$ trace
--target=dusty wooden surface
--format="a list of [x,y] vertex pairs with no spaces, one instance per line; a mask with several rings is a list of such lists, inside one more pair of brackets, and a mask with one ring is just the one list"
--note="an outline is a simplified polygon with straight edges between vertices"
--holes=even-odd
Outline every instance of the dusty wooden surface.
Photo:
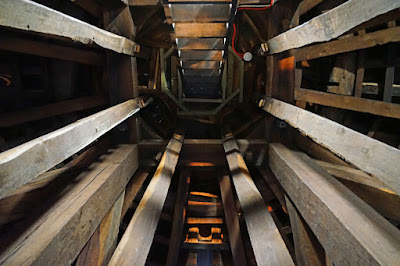
[[270,144],[269,156],[271,168],[297,208],[320,242],[335,265],[351,264],[356,265],[396,265],[400,260],[400,232],[396,228],[364,202],[356,196],[342,184],[330,175],[305,154],[291,151],[281,144]]

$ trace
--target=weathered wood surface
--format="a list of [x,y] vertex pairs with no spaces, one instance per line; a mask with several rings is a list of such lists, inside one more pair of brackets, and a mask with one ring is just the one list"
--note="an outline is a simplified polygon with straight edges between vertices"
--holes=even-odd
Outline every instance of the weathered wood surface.
[[110,149],[107,154],[102,156],[99,161],[91,165],[88,170],[76,177],[74,186],[57,200],[37,221],[20,235],[13,243],[2,250],[0,261],[2,265],[68,265],[72,263],[89,239],[111,207],[121,194],[126,185],[138,166],[137,145],[123,145],[114,149]]
[[367,0],[350,0],[325,13],[318,16],[303,24],[285,32],[273,38],[267,42],[270,54],[279,53],[288,50],[301,47],[312,43],[328,41],[338,37],[356,26],[377,16],[383,14],[400,7],[400,2],[397,0],[383,0],[378,3]]
[[180,59],[182,60],[186,60],[190,61],[197,60],[207,61],[208,60],[215,61],[219,61],[223,60],[222,53],[222,51],[215,50],[205,51],[188,50],[184,50],[182,51],[181,52]]
[[22,30],[48,34],[65,37],[84,44],[89,44],[94,43],[106,49],[129,55],[133,55],[139,51],[140,46],[128,39],[101,29],[55,10],[29,0],[2,0],[0,3],[0,26],[9,27]]
[[229,19],[230,11],[230,7],[228,3],[226,4],[176,4],[171,6],[171,14],[175,22],[227,22]]
[[183,134],[177,132],[171,139],[161,159],[160,163],[137,208],[129,224],[110,261],[109,265],[144,265],[153,240],[159,219],[167,194],[170,185],[171,179],[176,167],[184,138]]
[[224,43],[223,38],[202,38],[204,39],[198,38],[180,38],[178,39],[177,40],[177,46],[179,50],[205,50],[210,49],[223,50],[224,48]]
[[296,261],[297,265],[302,266],[319,266],[317,265],[325,266],[325,251],[314,234],[313,233],[296,208],[289,198],[285,194],[285,199],[290,220],[290,224],[292,231],[295,250]]
[[400,231],[344,186],[330,175],[305,154],[292,151],[280,144],[270,144],[269,157],[271,168],[297,208],[320,242],[335,265],[396,265],[400,260]]
[[3,36],[0,36],[0,49],[19,53],[35,55],[44,57],[76,62],[89,65],[100,66],[104,65],[105,60],[104,56],[97,52],[93,51],[54,44],[48,42],[31,40],[23,38]]
[[309,46],[297,49],[296,52],[296,61],[309,60],[333,55],[363,49],[385,44],[391,42],[400,42],[400,27],[395,27],[361,35],[335,40],[328,42]]
[[230,246],[232,254],[234,265],[241,266],[246,266],[247,264],[246,255],[241,234],[238,212],[237,213],[235,201],[233,195],[233,191],[232,186],[229,175],[224,175],[219,179],[219,184],[224,211],[225,217],[226,226],[228,231]]
[[400,119],[400,104],[387,103],[380,101],[360,98],[356,97],[340,95],[312,90],[302,89],[295,89],[295,100],[299,100],[311,103],[343,109],[373,114],[386,117],[390,117]]
[[[362,170],[375,176],[382,181],[395,192],[400,195],[400,166],[394,162],[400,162],[400,150],[378,141],[348,128],[330,120],[297,107],[272,98],[266,98],[264,110],[278,118],[287,122],[318,143],[327,148],[342,158],[356,166]],[[330,131],[330,134],[325,133]]]
[[182,64],[182,68],[187,69],[219,69],[219,62],[217,61],[183,61]]
[[166,265],[171,266],[178,265],[180,249],[182,243],[183,233],[186,215],[186,209],[188,198],[190,181],[190,177],[187,171],[183,170],[180,174],[178,187],[175,205],[174,216],[172,226],[171,236],[169,240],[168,250],[167,261]]
[[227,133],[224,137],[224,141],[223,145],[237,195],[242,208],[256,261],[258,265],[294,265],[290,255],[272,218],[262,197],[256,187],[252,179],[242,156],[239,152],[239,149],[235,139]]
[[85,147],[117,125],[139,111],[141,106],[140,99],[133,99],[107,109],[75,122],[67,126],[43,136],[6,151],[0,154],[0,198],[3,198],[15,189],[25,184],[37,176],[71,156]]
[[176,23],[175,26],[175,33],[177,38],[192,38],[213,37],[225,37],[226,35],[227,30],[226,25],[225,23]]
[[124,200],[125,195],[124,190],[117,200],[103,219],[100,224],[82,250],[76,260],[76,266],[95,266],[95,265],[99,266],[106,265],[111,257],[112,254],[116,247],[121,219],[121,212]]
[[96,107],[104,106],[107,102],[106,98],[102,96],[87,96],[89,97],[84,97],[50,104],[25,110],[18,111],[10,113],[4,113],[0,115],[0,127],[9,127],[25,123],[31,121],[41,120],[42,119],[59,115],[75,112],[77,111],[90,109]]

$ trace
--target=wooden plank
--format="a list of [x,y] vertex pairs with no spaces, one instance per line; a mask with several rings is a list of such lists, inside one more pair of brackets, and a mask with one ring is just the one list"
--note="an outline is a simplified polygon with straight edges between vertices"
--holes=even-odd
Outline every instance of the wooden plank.
[[192,38],[213,37],[224,37],[226,36],[227,28],[225,23],[175,23],[175,30],[176,38]]
[[161,1],[159,0],[120,0],[123,2],[127,5],[134,6],[155,6]]
[[322,57],[325,57],[337,54],[363,49],[385,44],[391,42],[400,42],[400,27],[395,27],[374,32],[347,38],[340,39],[320,44],[313,45],[302,48],[296,49],[296,61],[310,60]]
[[271,168],[301,214],[316,236],[335,265],[392,265],[400,261],[400,232],[390,223],[314,162],[306,154],[293,152],[281,144],[270,144],[269,157]]
[[189,191],[190,179],[189,173],[183,170],[179,177],[179,181],[176,199],[175,205],[174,216],[172,226],[171,236],[169,241],[168,250],[167,261],[166,265],[170,265],[173,266],[178,264],[180,249],[182,243],[183,233],[186,215],[186,209]]
[[356,65],[356,55],[353,51],[349,53],[341,54],[337,55],[335,59],[335,63],[329,78],[329,83],[327,87],[327,92],[344,95],[353,95],[355,79]]
[[184,69],[183,72],[184,76],[188,76],[203,77],[218,77],[219,75],[219,70],[215,69]]
[[186,224],[193,225],[201,225],[205,224],[212,225],[220,224],[224,224],[224,222],[222,218],[202,218],[192,217],[188,217],[186,220]]
[[125,189],[125,195],[122,208],[121,211],[121,218],[123,218],[127,212],[138,193],[141,189],[146,180],[150,173],[151,172],[139,168],[135,173],[128,183]]
[[179,56],[181,60],[185,60],[190,61],[197,60],[208,61],[206,60],[215,61],[220,61],[223,59],[222,56],[222,51],[215,50],[205,51],[188,50],[185,50],[181,51],[180,56]]
[[296,48],[302,47],[311,43],[328,41],[338,37],[356,26],[377,16],[383,14],[400,7],[400,2],[396,0],[381,0],[378,6],[373,2],[366,0],[350,0],[327,12],[318,16],[303,24],[285,32],[273,38],[267,42],[270,53],[273,54]]
[[237,195],[242,208],[253,251],[256,259],[257,265],[294,265],[290,255],[283,240],[282,239],[272,217],[268,211],[266,206],[250,175],[243,158],[238,151],[239,149],[235,140],[229,134],[225,134],[223,144],[227,160]]
[[[392,163],[400,160],[400,151],[397,149],[350,129],[330,120],[302,109],[278,100],[266,98],[266,103],[263,109],[276,117],[287,122],[295,128],[299,129],[303,133],[311,138],[316,142],[327,148],[342,158],[356,166],[362,170],[375,176],[382,181],[397,194],[400,194],[400,165]],[[330,131],[330,135],[325,133]]]
[[124,200],[125,195],[124,190],[117,200],[103,219],[100,224],[82,250],[76,260],[76,266],[83,266],[94,265],[101,266],[107,264],[116,246],[121,218],[121,212]]
[[300,2],[298,6],[298,12],[300,16],[306,13],[313,8],[325,0],[304,0]]
[[97,107],[104,106],[107,102],[106,98],[102,96],[87,96],[89,97],[84,97],[46,105],[26,110],[22,110],[10,113],[4,113],[0,115],[0,127],[9,127],[25,123],[27,122],[40,120],[46,118],[55,116],[93,108]]
[[295,250],[296,260],[297,265],[302,266],[308,266],[306,265],[315,266],[325,266],[325,252],[318,240],[300,214],[294,206],[290,199],[285,195],[285,199],[288,213],[290,218],[290,224],[292,231]]
[[219,62],[217,61],[183,61],[182,64],[182,68],[185,69],[219,69]]
[[3,251],[0,258],[0,263],[4,265],[68,265],[72,263],[87,242],[102,220],[105,215],[121,194],[128,181],[138,167],[137,145],[121,145],[114,149],[111,149],[89,168],[74,179],[74,187],[62,194],[52,207],[47,210],[44,214],[7,247]]
[[95,43],[101,47],[120,53],[131,55],[139,52],[140,46],[128,39],[114,34],[101,29],[55,10],[29,0],[5,0],[0,2],[0,26],[9,27],[22,30],[48,34],[65,37],[84,44],[88,44]]
[[71,47],[54,44],[48,42],[31,40],[23,38],[7,36],[0,36],[0,49],[13,52],[33,55],[75,62],[89,65],[100,66],[104,65],[105,60],[104,56],[92,50]]
[[219,184],[224,211],[225,217],[226,225],[228,232],[233,261],[234,265],[238,265],[246,266],[247,264],[246,255],[243,244],[243,240],[242,240],[238,213],[236,209],[236,205],[234,200],[232,187],[230,177],[224,174],[219,180]]
[[181,38],[177,39],[177,46],[179,50],[223,50],[224,48],[224,39],[222,38]]
[[295,100],[299,100],[304,101],[311,103],[343,109],[373,114],[386,117],[390,117],[400,119],[400,105],[398,104],[387,103],[380,101],[348,96],[334,94],[311,90],[303,89],[295,89]]
[[[140,100],[134,99],[112,107],[80,120],[60,129],[23,144],[0,154],[0,198],[3,198],[15,189],[25,184],[37,176],[66,159],[85,147],[117,125],[139,111],[141,107]],[[30,168],[25,166],[30,164]]]
[[388,66],[386,67],[384,84],[383,99],[384,102],[391,103],[392,101],[393,91],[393,87],[395,75],[395,68],[392,62],[394,57],[396,56],[395,52],[395,48],[392,43],[388,45],[387,53],[386,57],[387,59]]
[[364,80],[365,67],[366,55],[366,51],[364,50],[360,50],[357,54],[357,67],[356,78],[355,82],[354,95],[356,97],[360,97],[361,99],[363,86],[362,84]]
[[230,13],[230,8],[229,4],[202,4],[200,3],[195,5],[191,4],[171,4],[171,16],[175,22],[228,22]]
[[137,208],[136,211],[114,253],[109,265],[144,265],[153,240],[154,235],[170,184],[178,160],[184,137],[181,133],[177,132],[171,139],[161,159],[160,163]]

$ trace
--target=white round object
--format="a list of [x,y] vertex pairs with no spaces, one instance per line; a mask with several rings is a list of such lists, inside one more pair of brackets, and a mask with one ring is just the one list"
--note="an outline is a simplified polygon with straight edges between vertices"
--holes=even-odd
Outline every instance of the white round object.
[[248,62],[251,61],[253,56],[252,55],[250,52],[246,52],[243,57],[244,60]]

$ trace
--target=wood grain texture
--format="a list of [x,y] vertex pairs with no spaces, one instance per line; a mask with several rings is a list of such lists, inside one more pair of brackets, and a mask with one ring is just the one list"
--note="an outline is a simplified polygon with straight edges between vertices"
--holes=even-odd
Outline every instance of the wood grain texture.
[[224,43],[223,38],[181,38],[177,39],[177,46],[179,50],[207,50],[211,49],[222,50],[224,49]]
[[174,219],[173,217],[171,236],[169,240],[168,250],[167,261],[166,265],[171,266],[178,265],[179,259],[179,255],[183,237],[185,221],[186,217],[186,207],[188,203],[188,199],[190,182],[190,177],[187,171],[183,170],[180,174],[174,212]]
[[297,49],[295,55],[297,61],[309,60],[333,55],[363,49],[385,44],[391,42],[400,42],[400,27],[395,27],[374,32],[352,37],[335,40],[328,42],[309,46]]
[[136,196],[142,187],[148,176],[149,176],[150,172],[142,169],[143,168],[139,168],[135,173],[134,175],[128,183],[125,189],[125,197],[123,203],[121,214],[122,219],[123,218],[127,212]]
[[400,104],[386,103],[381,101],[365,99],[357,97],[347,96],[321,92],[319,91],[303,89],[295,89],[295,100],[299,100],[304,101],[311,103],[343,109],[373,114],[386,117],[390,117],[400,119]]
[[292,151],[280,144],[270,144],[269,154],[270,166],[287,193],[324,248],[328,255],[335,265],[396,265],[400,260],[400,232],[396,228],[338,181],[330,175],[305,154]]
[[183,61],[182,64],[182,68],[185,69],[219,69],[219,62],[217,61]]
[[226,35],[227,30],[226,25],[225,23],[176,23],[175,26],[175,33],[177,38],[192,38],[213,37],[225,37]]
[[400,7],[400,2],[397,0],[383,0],[378,3],[367,0],[350,0],[323,14],[318,16],[303,24],[285,32],[273,38],[267,42],[269,50],[271,54],[279,53],[288,50],[301,47],[312,43],[328,41],[338,37],[356,26],[377,16],[383,14]]
[[228,231],[230,246],[232,254],[234,265],[241,266],[246,266],[247,262],[246,255],[243,242],[241,235],[238,212],[237,213],[235,201],[233,195],[233,190],[230,178],[228,175],[223,175],[219,181],[219,185],[221,193],[221,197],[224,209],[225,218],[226,226]]
[[206,60],[213,61],[219,61],[223,60],[222,53],[222,51],[214,50],[205,51],[187,50],[182,50],[179,58],[182,60],[186,60],[190,61],[195,60],[208,61]]
[[133,56],[141,48],[135,43],[128,39],[101,29],[55,10],[29,0],[4,0],[0,2],[0,26],[9,27],[22,30],[48,34],[65,37],[84,44],[89,44],[94,43],[106,49]]
[[16,241],[2,251],[0,262],[3,265],[67,265],[73,262],[98,226],[105,215],[121,194],[126,184],[138,167],[137,145],[123,145],[110,150],[84,172],[75,178],[75,186],[61,196],[57,202],[50,208],[27,230],[22,233]]
[[137,208],[129,224],[110,261],[109,265],[144,265],[151,246],[160,216],[167,194],[170,185],[171,179],[176,167],[184,138],[182,133],[177,132],[171,139],[161,159],[160,163]]
[[288,250],[270,214],[264,201],[252,179],[242,156],[239,152],[239,148],[235,140],[229,134],[225,134],[223,144],[230,171],[237,195],[242,208],[246,224],[257,265],[294,265]]
[[[362,170],[375,176],[382,181],[395,192],[400,195],[400,165],[393,163],[400,161],[400,151],[395,148],[364,135],[339,124],[330,120],[297,107],[272,98],[266,98],[266,102],[264,110],[278,118],[287,122],[295,128],[299,129],[302,133],[308,136],[316,142],[327,148],[342,158],[356,166]],[[330,135],[325,133],[330,131]]]
[[293,204],[289,198],[285,194],[285,199],[287,207],[287,211],[289,215],[290,219],[290,224],[292,231],[295,250],[296,262],[298,266],[319,266],[317,265],[325,266],[325,252],[318,240]]
[[229,20],[230,10],[229,4],[224,4],[218,3],[220,4],[178,4],[172,5],[171,10],[172,16],[175,22],[226,22]]
[[124,190],[123,192],[103,219],[100,224],[82,250],[76,260],[76,266],[95,266],[99,266],[106,265],[111,257],[112,254],[116,247],[120,223],[121,221],[121,213],[122,207],[124,200],[125,195]]
[[139,111],[139,100],[133,99],[102,111],[80,120],[60,129],[11,149],[0,154],[0,198],[3,198],[13,190],[25,184],[37,176],[71,156],[85,147],[117,125]]

